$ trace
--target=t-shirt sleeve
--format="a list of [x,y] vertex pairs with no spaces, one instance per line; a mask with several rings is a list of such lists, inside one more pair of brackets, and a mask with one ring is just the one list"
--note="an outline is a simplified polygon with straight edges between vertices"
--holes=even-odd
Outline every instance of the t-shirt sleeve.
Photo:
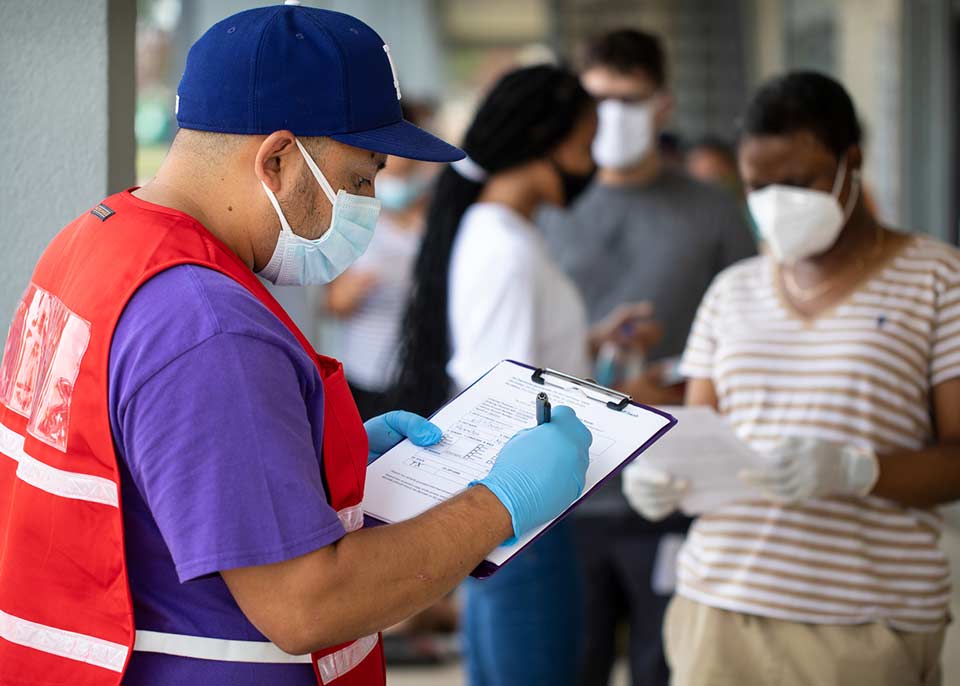
[[720,282],[721,277],[717,276],[702,300],[693,324],[680,365],[680,373],[687,378],[712,378],[717,341],[717,305]]
[[173,559],[181,582],[227,569],[273,563],[299,556],[334,542],[346,534],[335,512],[327,503],[311,426],[294,362],[281,346],[247,335],[223,332],[212,335],[175,357],[121,402],[117,414],[122,436],[120,448],[135,483],[154,518]]
[[930,374],[932,387],[960,376],[960,273],[950,270],[942,281],[942,287],[938,296],[935,314]]

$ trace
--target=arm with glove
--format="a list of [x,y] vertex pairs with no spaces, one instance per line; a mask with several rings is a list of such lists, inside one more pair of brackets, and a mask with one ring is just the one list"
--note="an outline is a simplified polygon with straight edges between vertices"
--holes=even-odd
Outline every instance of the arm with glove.
[[[337,542],[300,557],[277,564],[224,571],[222,575],[244,613],[271,640],[289,653],[303,653],[375,633],[424,609],[453,589],[497,546],[517,538],[563,512],[581,494],[589,461],[590,433],[570,408],[556,407],[551,422],[519,432],[503,448],[488,475],[453,498],[408,521],[350,532]],[[371,462],[405,438],[423,447],[440,441],[441,430],[422,417],[398,410],[366,422]]]

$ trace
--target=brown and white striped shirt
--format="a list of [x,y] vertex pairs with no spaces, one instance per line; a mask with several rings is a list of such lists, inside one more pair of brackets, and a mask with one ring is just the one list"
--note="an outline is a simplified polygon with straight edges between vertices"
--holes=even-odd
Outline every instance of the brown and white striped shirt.
[[[716,387],[720,409],[742,439],[757,450],[766,451],[787,435],[806,436],[871,448],[879,454],[919,449],[934,441],[930,417],[931,388],[960,375],[960,251],[930,238],[916,236],[887,264],[838,305],[813,319],[800,318],[783,300],[770,258],[758,257],[737,264],[718,276],[703,300],[684,355],[682,370],[688,378],[710,378]],[[939,518],[934,512],[905,508],[888,500],[870,497],[813,499],[791,507],[763,501],[737,503],[701,517],[692,528],[680,559],[678,593],[713,607],[799,622],[849,624],[881,621],[903,631],[933,631],[945,621],[950,591],[948,563],[938,546]]]

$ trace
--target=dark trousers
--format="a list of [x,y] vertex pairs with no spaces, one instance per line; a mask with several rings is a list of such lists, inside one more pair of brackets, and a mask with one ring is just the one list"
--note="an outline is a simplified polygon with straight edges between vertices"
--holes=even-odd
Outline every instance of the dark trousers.
[[463,619],[467,676],[469,686],[575,686],[580,648],[580,587],[568,519],[560,522],[491,577],[483,580],[469,579],[465,582],[466,602]]
[[668,686],[670,675],[663,653],[662,638],[663,617],[671,596],[655,594],[651,584],[653,570],[662,536],[671,533],[682,533],[689,527],[689,520],[679,517],[671,518],[654,526],[632,513],[574,517],[577,550],[583,582],[584,616],[583,657],[580,683],[584,686],[607,686],[616,656],[617,629],[625,621],[629,627],[629,662],[632,686]]

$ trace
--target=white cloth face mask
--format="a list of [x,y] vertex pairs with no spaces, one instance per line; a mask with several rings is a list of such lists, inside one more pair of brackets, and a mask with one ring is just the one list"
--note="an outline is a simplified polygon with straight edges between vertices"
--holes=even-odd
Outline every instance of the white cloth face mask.
[[592,154],[597,165],[604,168],[621,169],[633,166],[640,162],[653,148],[655,133],[655,104],[650,100],[639,103],[630,103],[614,99],[607,99],[600,102],[597,109],[598,117],[598,128],[592,144]]
[[274,193],[265,183],[261,183],[280,220],[281,230],[271,259],[258,275],[277,285],[286,286],[314,285],[328,283],[341,274],[365,252],[373,236],[381,205],[376,198],[351,194],[341,190],[335,193],[315,162],[299,140],[295,140],[310,170],[332,205],[331,223],[326,232],[319,239],[308,239],[295,233],[286,219]]
[[844,157],[839,167],[832,192],[774,184],[750,193],[747,200],[750,211],[757,224],[761,236],[778,262],[788,264],[824,253],[834,245],[854,208],[860,191],[859,172],[853,172],[850,194],[845,208],[841,208],[837,198],[846,176],[847,165]]

